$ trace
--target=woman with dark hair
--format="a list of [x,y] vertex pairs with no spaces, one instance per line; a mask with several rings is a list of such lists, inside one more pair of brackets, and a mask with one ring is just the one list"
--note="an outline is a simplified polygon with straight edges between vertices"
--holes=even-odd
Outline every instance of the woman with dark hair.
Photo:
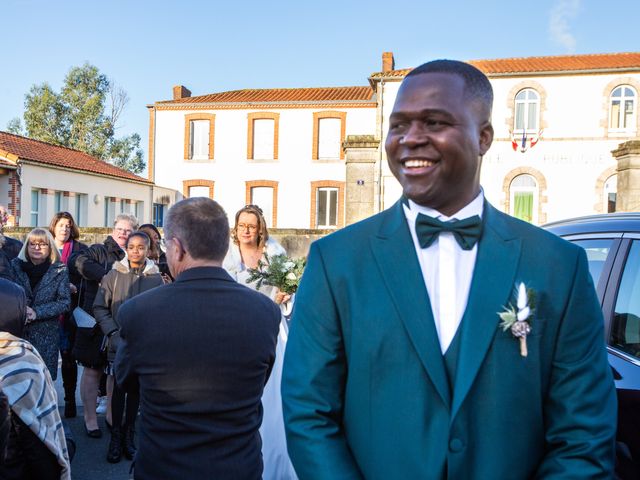
[[[75,397],[78,370],[77,365],[72,353],[76,330],[75,323],[70,314],[78,304],[78,292],[81,280],[80,276],[69,271],[71,299],[70,310],[60,316],[60,352],[62,360],[61,371],[65,396],[65,405],[64,416],[71,419],[77,415]],[[59,212],[54,215],[49,225],[49,231],[52,235],[56,246],[61,256],[61,260],[67,267],[71,255],[86,249],[87,245],[79,242],[79,230],[70,212]]]
[[9,435],[6,444],[6,450],[0,457],[0,478],[7,480],[70,480],[70,467],[66,440],[56,401],[55,387],[44,363],[37,350],[27,341],[23,339],[28,307],[24,290],[17,285],[4,279],[0,279],[0,356],[0,389],[6,397],[10,408]]
[[164,278],[165,284],[174,280],[170,273],[165,253],[162,248],[162,240],[160,232],[154,224],[143,224],[137,230],[145,233],[150,237],[151,243],[148,255],[149,259],[155,262]]
[[[113,269],[103,278],[94,301],[93,309],[96,320],[108,340],[108,365],[106,373],[113,376],[113,364],[120,341],[118,317],[118,310],[127,300],[141,293],[164,284],[156,264],[147,257],[151,241],[144,232],[136,231],[129,236],[126,245],[126,257],[113,265]],[[106,460],[111,463],[120,462],[123,451],[127,459],[132,459],[136,450],[134,441],[135,423],[140,399],[138,385],[119,385],[115,381],[111,399],[112,413],[111,437]]]
[[236,281],[262,293],[280,305],[283,316],[280,325],[276,349],[276,358],[268,381],[265,386],[262,398],[264,414],[260,432],[262,439],[262,449],[264,468],[262,477],[266,480],[291,480],[297,478],[287,453],[280,390],[283,360],[288,333],[288,327],[284,315],[289,313],[287,306],[292,300],[291,296],[282,292],[276,287],[263,284],[258,288],[257,281],[247,282],[250,274],[248,269],[257,268],[260,261],[267,263],[269,258],[286,252],[280,244],[269,236],[262,210],[257,205],[246,205],[235,214],[235,224],[231,233],[232,240],[229,247],[229,251],[222,265]]
[[14,281],[25,289],[28,301],[26,326],[24,338],[36,348],[44,360],[50,372],[52,379],[57,379],[58,360],[60,339],[59,328],[59,315],[69,311],[70,305],[70,295],[69,278],[66,267],[60,260],[60,256],[52,236],[48,231],[40,228],[35,228],[27,236],[19,255],[11,261],[12,272]]

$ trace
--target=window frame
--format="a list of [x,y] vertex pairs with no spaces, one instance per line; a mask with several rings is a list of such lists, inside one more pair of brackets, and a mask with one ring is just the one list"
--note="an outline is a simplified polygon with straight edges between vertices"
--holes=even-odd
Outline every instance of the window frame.
[[[189,161],[197,162],[200,161],[209,161],[214,160],[215,119],[215,114],[205,113],[196,113],[192,114],[186,114],[184,120],[184,160]],[[209,121],[209,135],[208,158],[204,159],[194,159],[192,153],[192,121]]]
[[[345,182],[332,180],[311,181],[311,188],[310,192],[311,196],[310,201],[310,229],[339,229],[344,227],[345,209]],[[338,190],[337,199],[337,225],[325,227],[323,226],[318,226],[317,211],[318,190],[323,188],[334,188]]]
[[[313,112],[313,127],[312,150],[312,160],[321,161],[337,161],[344,160],[345,154],[343,146],[346,134],[346,119],[347,113],[339,111],[323,111],[319,112]],[[323,159],[319,158],[319,145],[320,137],[319,132],[320,120],[330,118],[339,119],[341,123],[340,132],[340,136],[339,157],[337,158]]]
[[[534,88],[528,86],[517,91],[513,98],[513,134],[532,133],[537,133],[542,129],[540,128],[541,122],[541,94]],[[529,110],[534,103],[536,106],[536,126],[534,128],[529,125]],[[524,110],[523,117],[524,128],[517,128],[518,114],[518,105],[522,105]],[[521,100],[517,99],[518,95],[526,92],[528,95],[530,91],[538,97],[534,100],[527,99]]]
[[252,192],[253,188],[272,188],[272,207],[271,226],[268,228],[277,228],[278,208],[278,190],[279,182],[271,180],[253,180],[245,182],[245,204],[252,204],[253,202]]
[[[626,133],[635,131],[637,128],[638,102],[638,90],[629,84],[619,84],[611,89],[609,96],[608,106],[609,110],[608,131],[612,133]],[[619,126],[621,122],[625,118],[624,109],[624,101],[629,99],[625,95],[624,89],[629,88],[633,94],[632,100],[633,104],[631,115],[631,121],[632,125],[621,127],[613,127],[613,106],[614,98],[613,96],[616,91],[620,89],[622,90],[622,95],[618,98],[620,102],[620,108],[618,112],[618,122]]]
[[[279,148],[279,120],[280,114],[275,112],[251,112],[247,114],[247,159],[257,161],[273,161],[278,160]],[[255,120],[273,120],[273,153],[272,158],[263,158],[257,159],[255,158],[254,125]]]
[[[540,190],[539,183],[535,176],[528,173],[521,173],[515,176],[514,176],[509,184],[509,214],[515,217],[515,193],[522,192],[533,192],[532,218],[530,223],[534,225],[538,225],[539,218],[538,217]],[[536,187],[524,186],[513,186],[513,184],[520,176],[527,176],[534,180]]]

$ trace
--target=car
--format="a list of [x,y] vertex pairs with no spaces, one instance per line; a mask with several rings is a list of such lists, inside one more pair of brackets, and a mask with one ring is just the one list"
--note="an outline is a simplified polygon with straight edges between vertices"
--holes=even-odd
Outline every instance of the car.
[[616,471],[617,479],[640,479],[640,213],[613,213],[582,217],[550,223],[542,226],[547,230],[583,248],[586,252],[590,271],[603,313],[608,357],[616,386],[618,403],[617,448]]

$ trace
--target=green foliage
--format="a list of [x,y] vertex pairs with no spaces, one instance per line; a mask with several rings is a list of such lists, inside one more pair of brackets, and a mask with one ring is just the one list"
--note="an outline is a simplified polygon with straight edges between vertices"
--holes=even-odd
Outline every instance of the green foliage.
[[260,288],[263,284],[274,286],[284,293],[292,294],[297,291],[306,263],[306,258],[291,259],[286,255],[282,254],[269,257],[265,254],[266,263],[259,259],[257,269],[248,269],[250,275],[246,283],[257,281],[257,287]]
[[24,131],[19,119],[12,120],[8,126],[12,133],[23,134],[31,138],[79,150],[137,174],[144,170],[143,152],[140,148],[140,136],[136,134],[121,138],[115,137],[119,117],[128,102],[127,93],[115,85],[93,65],[86,63],[80,67],[72,67],[66,75],[62,89],[58,94],[46,82],[39,85],[33,85],[25,96]]

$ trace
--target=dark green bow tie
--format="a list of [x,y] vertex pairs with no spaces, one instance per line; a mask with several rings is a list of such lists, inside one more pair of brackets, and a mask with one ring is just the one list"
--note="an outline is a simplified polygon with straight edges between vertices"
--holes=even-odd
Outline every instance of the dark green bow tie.
[[455,220],[444,222],[432,217],[419,213],[416,219],[415,227],[421,248],[427,248],[432,244],[441,232],[451,232],[458,243],[463,250],[471,250],[481,236],[482,228],[482,222],[480,217],[476,215],[459,221]]

